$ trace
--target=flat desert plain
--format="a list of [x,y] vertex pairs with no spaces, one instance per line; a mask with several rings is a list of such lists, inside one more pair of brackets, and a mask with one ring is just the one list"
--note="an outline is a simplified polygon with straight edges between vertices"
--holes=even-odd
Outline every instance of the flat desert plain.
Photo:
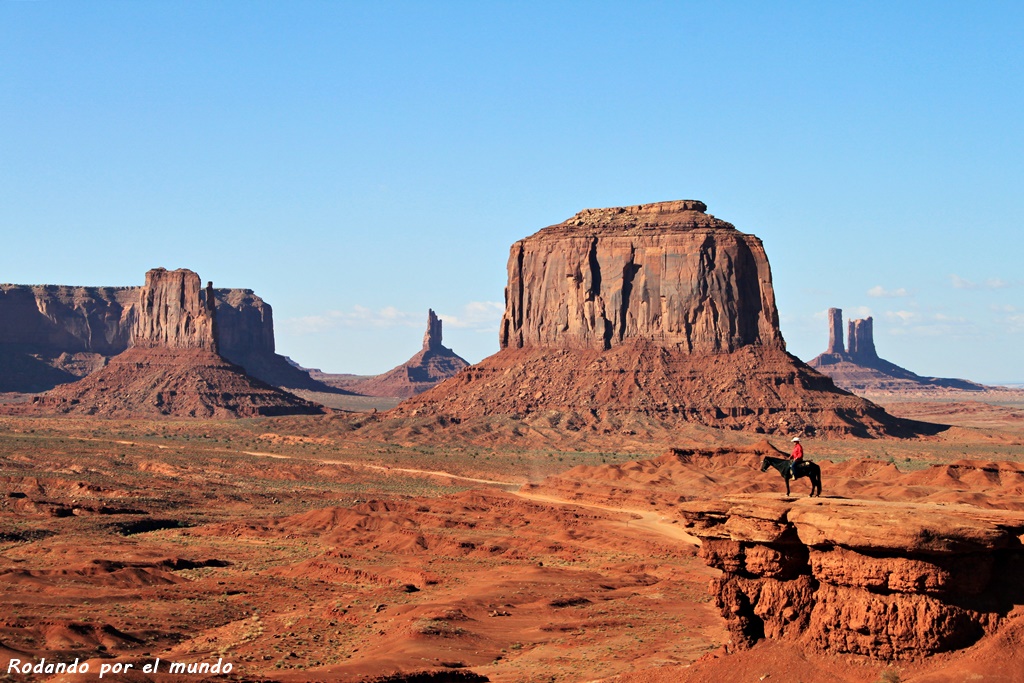
[[[0,417],[0,660],[7,680],[111,680],[134,681],[719,681],[1024,681],[1024,611],[1018,604],[992,632],[966,648],[925,657],[881,658],[816,650],[793,640],[765,638],[749,648],[735,641],[707,586],[722,573],[706,564],[678,506],[737,494],[768,503],[785,499],[783,481],[775,471],[760,472],[752,450],[759,442],[788,451],[788,438],[700,428],[650,435],[599,435],[494,442],[438,432],[425,439],[389,443],[362,436],[358,416],[332,415],[213,421]],[[1003,405],[950,401],[890,404],[892,413],[954,425],[938,435],[913,439],[805,439],[806,455],[822,466],[823,501],[910,501],[927,506],[972,505],[980,509],[1024,510],[1024,489],[1009,481],[944,483],[933,473],[958,461],[1000,463],[1004,473],[1024,459],[1024,403]],[[46,665],[77,662],[87,673],[47,673]],[[810,487],[805,478],[793,483],[793,499],[805,497]],[[676,459],[679,448],[702,453],[700,458]],[[31,663],[40,673],[16,673]]]

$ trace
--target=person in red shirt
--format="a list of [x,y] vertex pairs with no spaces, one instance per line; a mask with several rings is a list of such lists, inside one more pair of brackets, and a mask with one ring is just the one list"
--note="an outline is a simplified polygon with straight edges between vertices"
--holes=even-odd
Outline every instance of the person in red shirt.
[[803,463],[803,450],[798,436],[791,439],[794,445],[791,457],[791,470],[794,474],[797,467]]

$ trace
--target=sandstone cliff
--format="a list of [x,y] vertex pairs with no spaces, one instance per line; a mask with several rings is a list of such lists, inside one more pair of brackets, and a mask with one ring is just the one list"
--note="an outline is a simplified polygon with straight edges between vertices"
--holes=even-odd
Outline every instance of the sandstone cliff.
[[170,271],[160,268],[146,272],[145,284],[140,291],[138,309],[131,345],[139,348],[202,349],[217,352],[217,342],[214,330],[214,304],[212,282],[202,289],[198,273],[185,269]]
[[826,351],[808,362],[809,366],[828,376],[841,388],[856,393],[895,395],[959,391],[979,392],[984,391],[1000,391],[1000,389],[960,379],[927,377],[920,376],[878,356],[873,337],[873,321],[871,317],[849,321],[847,329],[847,343],[844,349],[842,334],[842,309],[830,308],[828,312],[829,320],[829,343]]
[[403,364],[387,372],[362,382],[349,385],[349,389],[357,393],[368,396],[409,397],[419,394],[454,376],[461,370],[470,364],[442,343],[442,322],[435,314],[433,310],[429,310],[426,330],[422,349]]
[[[78,287],[51,285],[36,286],[0,284],[0,391],[40,392],[78,379],[103,367],[111,358],[127,349],[138,321],[141,287]],[[338,390],[316,381],[275,352],[272,308],[250,289],[213,289],[217,323],[213,345],[224,358],[245,368],[247,373],[275,386],[333,393]],[[150,310],[150,334],[163,335],[171,332],[152,329],[153,325],[160,325],[159,316],[176,315],[171,309],[180,308],[178,303],[166,301],[167,311]],[[185,336],[204,333],[183,330]],[[201,291],[201,298],[208,301],[208,292]]]
[[818,431],[864,436],[914,433],[918,426],[892,418],[876,406],[836,388],[833,383],[787,353],[779,325],[769,266],[761,241],[706,213],[703,202],[678,201],[612,209],[589,210],[513,244],[509,261],[505,311],[500,332],[501,351],[445,383],[406,402],[390,414],[394,417],[432,415],[449,421],[500,416],[551,421],[550,411],[575,429],[602,430],[621,419],[657,422],[659,430],[684,421],[768,433],[814,433]]
[[512,245],[508,268],[508,283],[500,343],[502,348],[544,347],[607,349],[639,339],[695,354],[730,352],[751,344],[783,350],[769,266],[761,241],[706,213],[706,205],[697,201],[679,201],[611,209],[585,210],[561,224],[549,227]]
[[135,321],[138,288],[100,287],[76,287],[45,285],[30,286],[2,284],[0,288],[0,391],[35,392],[73,381],[103,366],[107,358],[127,348]]
[[[902,472],[891,462],[854,459],[839,463],[819,459],[825,497],[782,497],[783,481],[776,470],[757,471],[764,456],[786,457],[768,441],[741,448],[676,447],[658,458],[614,465],[580,466],[523,489],[522,494],[657,514],[662,520],[674,520],[677,538],[700,544],[699,555],[721,573],[709,587],[736,647],[743,648],[760,639],[775,640],[833,654],[854,653],[881,660],[914,657],[963,648],[1016,623],[1024,616],[1024,470],[1019,463],[963,460]],[[811,486],[803,478],[792,485],[796,496],[805,496]],[[810,456],[818,449],[813,440],[805,442]]]
[[709,565],[724,572],[710,587],[738,645],[749,644],[761,638],[796,640],[822,651],[866,655],[883,659],[920,656],[967,647],[994,630],[1015,605],[1024,604],[1024,551],[1019,538],[1024,529],[1024,513],[973,509],[966,506],[947,508],[915,503],[883,504],[860,500],[775,501],[732,496],[719,501],[684,503],[680,511],[690,530],[704,540],[699,554]]
[[146,285],[138,290],[135,319],[128,350],[111,358],[105,366],[77,382],[60,386],[34,399],[29,409],[127,418],[151,415],[165,415],[195,417],[236,417],[323,412],[320,407],[249,377],[242,368],[227,361],[217,353],[216,308],[212,282],[202,289],[198,274],[185,269],[173,271],[157,268],[146,273]]

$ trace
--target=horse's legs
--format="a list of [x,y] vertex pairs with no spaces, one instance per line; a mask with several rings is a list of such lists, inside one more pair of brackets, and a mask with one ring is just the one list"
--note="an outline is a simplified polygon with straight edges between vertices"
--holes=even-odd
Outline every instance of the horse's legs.
[[786,487],[786,493],[787,497],[790,496],[790,478],[784,476],[784,479]]

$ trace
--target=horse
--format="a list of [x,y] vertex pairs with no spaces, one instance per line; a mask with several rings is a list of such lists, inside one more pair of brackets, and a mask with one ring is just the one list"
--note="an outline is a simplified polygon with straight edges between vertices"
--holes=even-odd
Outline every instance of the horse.
[[790,479],[797,479],[807,476],[811,481],[811,491],[810,496],[820,496],[822,491],[820,468],[816,463],[808,461],[801,462],[791,468],[790,459],[765,456],[762,462],[760,471],[764,472],[770,467],[774,467],[783,477],[786,487],[786,495],[790,496]]

